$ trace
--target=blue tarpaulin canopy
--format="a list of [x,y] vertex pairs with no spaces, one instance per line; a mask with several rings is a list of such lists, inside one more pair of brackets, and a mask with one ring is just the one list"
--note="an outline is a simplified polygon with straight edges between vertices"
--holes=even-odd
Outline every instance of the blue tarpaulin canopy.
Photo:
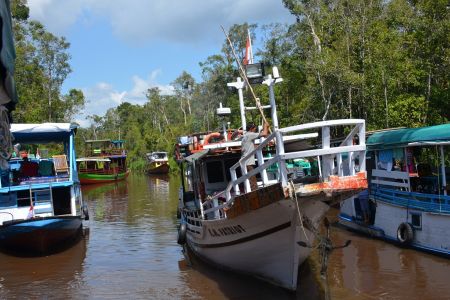
[[405,147],[409,145],[424,143],[431,144],[435,143],[436,144],[450,142],[450,123],[439,125],[426,127],[416,128],[398,129],[373,133],[366,141],[367,146],[367,150],[378,150]]
[[11,132],[14,138],[14,143],[35,144],[50,143],[54,142],[56,143],[67,142],[72,134],[74,134],[78,125],[69,123],[45,123],[41,124],[11,124]]

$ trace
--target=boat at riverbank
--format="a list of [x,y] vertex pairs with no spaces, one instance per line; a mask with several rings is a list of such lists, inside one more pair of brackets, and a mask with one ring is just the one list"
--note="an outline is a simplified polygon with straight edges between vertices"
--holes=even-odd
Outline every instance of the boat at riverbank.
[[363,193],[342,203],[339,222],[350,229],[406,246],[438,254],[450,256],[450,239],[447,232],[450,227],[450,166],[449,162],[450,150],[450,123],[429,127],[387,130],[373,133],[367,140],[368,158],[367,162],[369,178],[369,189]]
[[[273,89],[273,85],[281,80],[268,76],[264,82],[269,88],[271,114],[273,125],[271,135],[255,140],[255,149],[242,158],[242,140],[232,138],[225,126],[223,132],[196,134],[179,138],[176,148],[176,155],[182,171],[182,187],[180,191],[179,213],[181,221],[177,243],[188,246],[197,256],[215,266],[253,276],[290,290],[297,289],[298,268],[310,254],[320,236],[318,227],[329,207],[367,188],[365,168],[365,121],[355,119],[326,121],[279,128]],[[307,175],[298,169],[288,169],[286,165],[293,165],[300,160],[312,161],[317,168],[313,175]],[[238,78],[237,82],[229,84],[239,90],[242,128],[246,128],[244,101],[242,94],[244,83]],[[337,146],[332,142],[337,132],[349,132]],[[247,164],[256,155],[258,165],[251,169],[247,169]],[[217,112],[223,116],[229,113],[229,109],[220,107]],[[257,185],[254,189],[251,182]]]
[[[27,252],[41,254],[45,254],[77,238],[82,231],[82,219],[88,219],[87,209],[83,202],[75,162],[74,137],[77,126],[69,123],[45,123],[43,124],[12,124],[10,129],[16,143],[20,143],[22,149],[26,147],[33,149],[36,145],[49,144],[56,144],[65,149],[64,154],[47,157],[36,157],[14,158],[9,161],[9,169],[3,174],[0,186],[0,248],[10,252]],[[56,150],[59,146],[53,146]]]
[[113,182],[123,180],[129,175],[129,171],[127,167],[127,157],[126,150],[123,148],[124,140],[113,140],[105,139],[103,140],[86,140],[86,157],[77,159],[77,165],[81,184],[91,184]]
[[147,153],[146,158],[147,156],[147,169],[146,169],[148,174],[167,174],[169,171],[169,164],[167,152],[164,152],[161,151],[157,152]]

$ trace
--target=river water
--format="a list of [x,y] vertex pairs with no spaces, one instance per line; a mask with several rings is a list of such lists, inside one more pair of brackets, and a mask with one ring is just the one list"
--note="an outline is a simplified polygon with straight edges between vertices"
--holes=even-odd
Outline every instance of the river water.
[[[316,251],[301,269],[298,292],[292,293],[248,277],[218,270],[204,264],[189,253],[183,254],[182,248],[176,243],[176,212],[178,197],[179,179],[175,177],[158,177],[132,174],[126,181],[115,184],[83,187],[83,196],[88,205],[91,217],[85,224],[85,235],[74,246],[62,252],[44,257],[16,257],[0,253],[0,299],[450,299],[450,260],[406,249],[351,233],[335,226],[331,228],[332,238],[336,245],[344,244],[349,238],[352,242],[347,248],[335,250],[330,257],[327,279],[321,278],[318,274],[319,265]],[[337,211],[333,209],[328,216],[335,220]]]

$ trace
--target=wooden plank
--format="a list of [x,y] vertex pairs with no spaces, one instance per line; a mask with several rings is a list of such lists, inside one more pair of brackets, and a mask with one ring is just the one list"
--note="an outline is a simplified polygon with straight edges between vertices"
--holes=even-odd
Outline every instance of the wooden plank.
[[391,186],[402,187],[409,188],[409,183],[398,182],[392,181],[379,180],[373,179],[371,182],[371,183],[381,185],[386,185]]
[[365,120],[361,119],[343,119],[341,120],[337,120],[323,121],[298,125],[287,127],[281,129],[279,130],[283,133],[287,133],[287,132],[304,130],[308,129],[319,128],[325,126],[334,126],[351,125],[355,125],[364,124]]
[[341,153],[350,152],[365,151],[366,149],[365,145],[351,145],[353,146],[348,146],[334,147],[326,149],[320,149],[308,150],[296,152],[291,152],[284,154],[280,155],[282,159],[286,160],[288,159],[292,159],[306,157],[311,157]]
[[400,179],[409,180],[409,174],[408,172],[394,171],[389,171],[383,170],[376,169],[372,170],[372,177],[383,177],[396,179]]

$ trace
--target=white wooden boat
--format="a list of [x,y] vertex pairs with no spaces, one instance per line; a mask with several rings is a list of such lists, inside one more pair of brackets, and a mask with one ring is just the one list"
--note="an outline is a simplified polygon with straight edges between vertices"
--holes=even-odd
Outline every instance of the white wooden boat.
[[[299,266],[309,255],[318,235],[318,226],[331,205],[359,192],[367,187],[365,168],[365,120],[342,120],[326,121],[278,128],[275,101],[271,92],[273,132],[264,139],[257,140],[255,151],[241,159],[241,142],[230,140],[225,129],[221,138],[216,134],[196,134],[178,139],[177,156],[182,167],[183,183],[180,193],[180,209],[181,223],[179,231],[178,242],[186,245],[202,259],[216,266],[257,277],[287,289],[296,290]],[[317,175],[290,177],[295,172],[286,168],[287,163],[297,159],[307,159],[316,163]],[[335,139],[331,134],[347,126],[349,134],[338,144],[330,142]],[[245,168],[247,160],[256,154],[258,166],[249,172]],[[251,191],[249,178],[257,175],[258,189]],[[245,129],[245,117],[242,93],[240,93],[242,124]],[[300,141],[303,148],[285,150],[294,142]],[[271,90],[275,81],[270,77],[265,81]],[[239,89],[244,88],[239,79],[234,85]],[[212,135],[219,139],[211,143]]]
[[339,222],[343,225],[351,229],[406,246],[446,256],[450,256],[450,239],[447,233],[450,228],[450,186],[449,182],[450,172],[448,161],[450,146],[450,124],[445,124],[434,126],[411,129],[402,129],[388,130],[374,133],[367,139],[367,145],[369,152],[367,163],[370,176],[370,183],[369,190],[359,196],[349,199],[342,203]]

